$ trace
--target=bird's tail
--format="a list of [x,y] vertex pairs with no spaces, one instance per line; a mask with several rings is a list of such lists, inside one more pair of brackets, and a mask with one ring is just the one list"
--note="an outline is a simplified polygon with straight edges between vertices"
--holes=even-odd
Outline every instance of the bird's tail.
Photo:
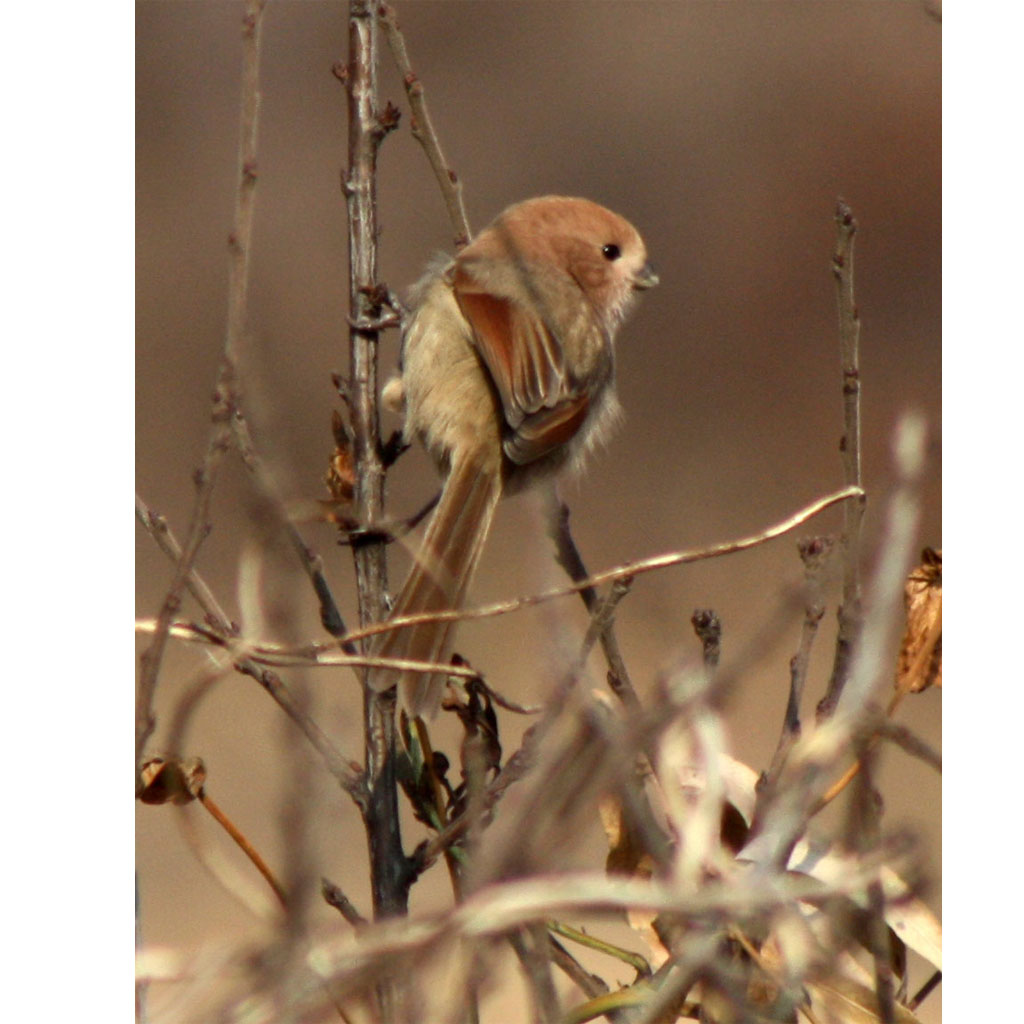
[[[501,492],[500,474],[467,458],[453,465],[418,553],[389,619],[459,609],[480,556]],[[421,623],[380,634],[372,650],[374,656],[436,662],[447,657],[454,624],[453,620]],[[411,715],[434,715],[440,702],[444,676],[375,668],[370,672],[370,685],[380,692],[398,683],[400,701]]]

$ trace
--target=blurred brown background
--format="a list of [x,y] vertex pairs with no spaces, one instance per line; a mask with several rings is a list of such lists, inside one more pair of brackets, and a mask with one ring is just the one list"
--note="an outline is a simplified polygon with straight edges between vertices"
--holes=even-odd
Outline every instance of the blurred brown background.
[[[834,286],[830,272],[835,199],[844,196],[858,218],[856,289],[862,324],[864,455],[869,543],[877,536],[890,480],[889,438],[902,411],[922,409],[938,438],[940,426],[940,24],[919,3],[416,3],[395,4],[446,153],[463,182],[471,225],[477,230],[510,201],[545,193],[582,194],[621,212],[640,228],[661,277],[619,337],[619,390],[627,422],[581,483],[566,486],[576,539],[591,568],[753,533],[843,482],[837,444],[842,428]],[[137,3],[137,489],[184,535],[225,327],[227,257],[236,170],[241,7],[240,3]],[[332,372],[346,370],[346,221],[338,179],[346,154],[345,95],[329,69],[346,49],[344,4],[271,3],[265,19],[262,112],[246,390],[253,429],[289,500],[301,503],[326,496],[322,480],[331,448]],[[646,693],[656,672],[697,649],[687,620],[695,607],[713,607],[723,619],[726,656],[750,638],[802,572],[790,537],[743,555],[643,577],[619,611],[619,635],[634,678]],[[210,791],[275,864],[281,854],[283,724],[268,698],[248,678],[224,681],[196,713],[186,752],[206,759]],[[192,862],[167,808],[140,808],[137,821],[144,938],[185,945],[246,934],[253,921]],[[400,292],[416,279],[429,255],[450,246],[451,228],[424,156],[409,134],[403,87],[382,45],[381,97],[403,107],[402,130],[385,140],[380,162],[381,277]],[[581,609],[568,602],[463,629],[458,646],[518,700],[540,700],[586,628]],[[479,601],[518,595],[560,583],[536,506],[527,496],[504,504],[473,592]],[[766,766],[780,729],[797,620],[736,692],[727,714],[734,754],[759,770]],[[356,811],[309,756],[318,823],[312,842],[318,865],[367,910],[365,842]],[[200,569],[235,616],[239,558],[253,537],[251,488],[233,462],[216,490],[213,533],[202,550]],[[921,764],[887,750],[881,778],[888,824],[920,831],[935,872],[939,865],[939,779]],[[358,702],[351,674],[288,674],[307,690],[322,724],[348,754],[362,757]],[[296,634],[321,638],[313,595],[287,559],[267,566],[268,593],[294,611]],[[324,524],[309,523],[303,534],[322,554],[344,615],[355,622],[348,553]],[[406,515],[431,495],[435,480],[418,452],[404,458],[392,475],[391,508]],[[172,568],[139,529],[137,556],[140,616],[155,615]],[[175,650],[167,660],[158,701],[161,724],[203,662],[201,652]],[[900,719],[938,745],[941,695],[932,691],[907,703]],[[921,544],[941,546],[937,442],[927,483]],[[819,698],[830,661],[834,603],[825,622],[805,711]],[[597,824],[580,842],[579,864],[602,862]],[[444,883],[415,888],[413,908],[443,904]],[[397,339],[392,331],[381,350],[384,370],[394,366]],[[804,533],[838,529],[839,514],[830,512]],[[922,1019],[937,1021],[942,998],[931,998]],[[510,721],[505,739],[511,752],[523,724]],[[395,554],[391,584],[400,584],[404,562]]]

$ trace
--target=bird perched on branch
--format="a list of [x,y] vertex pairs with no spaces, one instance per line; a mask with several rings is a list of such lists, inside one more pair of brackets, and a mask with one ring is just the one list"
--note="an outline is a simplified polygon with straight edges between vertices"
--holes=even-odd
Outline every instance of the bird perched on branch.
[[[507,208],[453,259],[432,268],[412,291],[411,312],[402,341],[399,375],[384,390],[385,404],[405,410],[405,438],[418,437],[444,476],[443,490],[418,554],[394,606],[390,619],[460,608],[481,553],[498,500],[579,463],[587,451],[606,436],[620,414],[614,390],[614,337],[637,292],[657,284],[642,238],[629,221],[586,199],[551,196],[527,200]],[[441,621],[396,628],[378,636],[372,648],[376,656],[438,662],[448,654],[453,622]],[[379,692],[397,684],[401,703],[413,715],[436,713],[445,677],[377,668],[370,673],[370,685]]]

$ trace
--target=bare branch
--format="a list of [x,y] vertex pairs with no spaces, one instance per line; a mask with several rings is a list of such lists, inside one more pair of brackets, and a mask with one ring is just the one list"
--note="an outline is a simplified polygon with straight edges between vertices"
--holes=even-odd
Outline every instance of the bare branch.
[[[171,621],[166,625],[166,636],[200,642],[225,648],[234,654],[234,668],[258,682],[294,722],[321,756],[327,769],[360,806],[365,799],[361,766],[341,753],[311,717],[301,708],[288,687],[278,675],[260,664],[259,647],[248,644],[239,637],[237,626],[228,620],[225,613],[208,587],[193,568],[185,576],[185,584],[204,610],[209,628],[204,629],[193,624]],[[180,546],[163,517],[151,511],[141,499],[136,497],[136,514],[166,554],[180,563]],[[137,622],[136,630],[155,632],[161,624],[157,621]],[[277,664],[309,664],[308,658],[288,661],[283,659]]]
[[[174,620],[169,626],[169,636],[183,641],[222,648],[232,653],[239,663],[249,661],[255,664],[269,666],[383,668],[434,674],[441,672],[470,680],[479,677],[478,671],[468,665],[429,662],[355,654],[337,654],[336,645],[313,642],[297,646],[264,641],[256,642],[218,629],[216,621],[212,630],[193,622]],[[135,632],[142,634],[154,634],[158,626],[158,619],[140,619],[135,622]],[[520,713],[534,713],[538,709],[513,705],[513,709]]]
[[561,969],[588,998],[593,999],[607,993],[609,988],[606,982],[596,974],[590,974],[553,936],[549,936],[549,954],[551,958],[551,962]]
[[[229,621],[226,613],[205,581],[193,567],[186,573],[184,585],[206,615],[208,621],[224,635],[238,634],[235,625]],[[151,509],[140,496],[136,495],[135,504],[137,518],[160,548],[176,565],[180,563],[182,552],[181,547],[163,515]],[[170,628],[173,636],[174,623]]]
[[561,1011],[550,970],[549,945],[546,930],[542,924],[534,922],[510,934],[509,941],[521,964],[533,1006],[533,1024],[545,1024],[561,1019]]
[[[382,120],[377,108],[378,21],[372,0],[350,0],[348,10],[348,62],[345,78],[348,100],[348,166],[343,187],[347,203],[350,281],[348,408],[350,413],[355,474],[353,502],[357,521],[371,525],[384,520],[384,466],[379,417],[377,348],[379,337],[377,258],[377,158],[380,142],[393,125],[393,118]],[[363,673],[363,693],[365,769],[368,800],[364,808],[364,822],[370,851],[371,883],[375,919],[405,914],[413,873],[402,848],[396,771],[397,749],[394,690],[379,693],[369,686]],[[385,544],[378,538],[353,546],[360,626],[386,618],[387,565]],[[377,992],[385,1022],[399,1015],[400,993],[396,985],[382,985]]]
[[227,324],[224,351],[213,402],[211,431],[202,463],[195,476],[196,492],[188,532],[175,572],[159,613],[158,626],[151,644],[142,655],[137,697],[135,766],[137,793],[141,787],[140,767],[144,748],[156,725],[153,709],[154,697],[170,623],[180,606],[181,595],[203,541],[210,530],[209,509],[213,488],[223,456],[231,445],[231,420],[236,407],[236,377],[238,356],[246,324],[251,242],[256,178],[256,150],[259,104],[259,71],[262,16],[266,0],[247,0],[243,36],[243,58],[239,153],[239,172],[235,203],[234,226],[229,239],[229,280]]
[[[308,547],[288,513],[274,480],[254,446],[247,420],[240,409],[236,409],[232,422],[234,439],[243,463],[276,516],[279,524],[286,534],[308,576],[319,601],[321,622],[325,630],[333,636],[340,637],[347,632],[345,624],[326,579],[321,557]],[[356,653],[353,645],[347,645],[347,653]]]
[[[613,608],[625,594],[631,584],[631,577],[624,579],[625,590],[620,590],[614,601],[600,617],[601,621],[597,631],[608,666],[607,680],[610,688],[627,708],[637,708],[639,702],[620,650],[614,628]],[[570,530],[568,506],[560,500],[552,487],[547,493],[546,507],[549,533],[555,544],[557,561],[576,584],[585,581],[589,575]],[[592,586],[584,586],[578,591],[592,617],[591,630],[598,623],[597,594]]]
[[471,234],[462,198],[462,186],[456,174],[445,159],[427,107],[423,85],[411,66],[404,37],[398,24],[396,13],[390,4],[381,2],[377,8],[392,55],[403,79],[412,112],[411,129],[413,136],[423,147],[442,192],[454,231],[454,245],[459,250],[469,242]]
[[765,782],[777,778],[788,751],[800,734],[800,706],[814,641],[825,610],[822,592],[822,574],[832,550],[833,540],[829,537],[812,537],[798,542],[798,549],[804,568],[806,593],[804,607],[804,615],[798,649],[790,662],[790,690],[781,734]]
[[361,915],[342,890],[327,878],[322,878],[321,883],[321,889],[324,900],[331,906],[338,910],[346,921],[354,927],[359,927],[367,923],[365,918]]
[[[857,224],[848,205],[841,198],[836,206],[837,244],[831,265],[837,288],[844,419],[844,433],[840,443],[845,481],[848,486],[861,488],[861,441],[859,343],[860,319],[854,297],[853,276],[853,248]],[[862,623],[860,564],[861,552],[861,534],[866,498],[862,496],[844,506],[844,528],[842,537],[843,579],[842,601],[838,614],[839,625],[833,670],[826,694],[818,705],[818,718],[826,717],[835,710],[847,678],[850,660]]]
[[399,617],[350,633],[346,639],[354,640],[425,622],[492,618],[531,607],[609,582],[675,566],[724,556],[757,547],[791,531],[838,502],[861,498],[863,493],[859,488],[847,487],[819,499],[783,520],[753,535],[703,548],[680,551],[652,557],[601,572],[568,586],[556,588],[537,594],[469,609]]

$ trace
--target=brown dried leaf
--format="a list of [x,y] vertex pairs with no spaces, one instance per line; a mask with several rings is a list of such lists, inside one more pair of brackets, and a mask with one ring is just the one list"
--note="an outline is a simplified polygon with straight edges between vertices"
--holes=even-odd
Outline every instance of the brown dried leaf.
[[926,548],[922,554],[922,563],[909,574],[905,587],[905,605],[907,613],[907,623],[899,655],[895,685],[898,693],[914,693],[923,691],[933,685],[941,688],[942,582],[942,565],[941,550]]
[[653,861],[645,849],[641,838],[625,819],[620,802],[614,796],[603,796],[599,802],[599,812],[609,845],[609,851],[605,865],[607,873],[647,878],[653,877]]
[[335,442],[335,449],[331,457],[325,479],[333,504],[343,506],[351,504],[354,495],[355,473],[351,442],[343,417],[336,409],[332,416],[332,431]]
[[154,804],[172,803],[176,805],[184,805],[198,798],[202,791],[206,776],[205,767],[201,758],[192,758],[185,760],[152,756],[143,763],[142,773],[143,788],[139,798],[143,803]]
[[[654,861],[646,851],[640,838],[625,819],[620,802],[613,796],[603,796],[599,802],[599,812],[609,845],[609,851],[606,861],[606,873],[652,878],[654,869]],[[669,958],[670,954],[656,928],[657,913],[651,911],[629,910],[626,915],[629,926],[639,934],[649,947],[651,964],[657,969]]]
[[780,996],[782,989],[780,980],[784,975],[786,965],[774,935],[769,935],[758,950],[759,961],[757,969],[751,971],[747,986],[747,998],[754,1006],[765,1008],[773,1006]]

